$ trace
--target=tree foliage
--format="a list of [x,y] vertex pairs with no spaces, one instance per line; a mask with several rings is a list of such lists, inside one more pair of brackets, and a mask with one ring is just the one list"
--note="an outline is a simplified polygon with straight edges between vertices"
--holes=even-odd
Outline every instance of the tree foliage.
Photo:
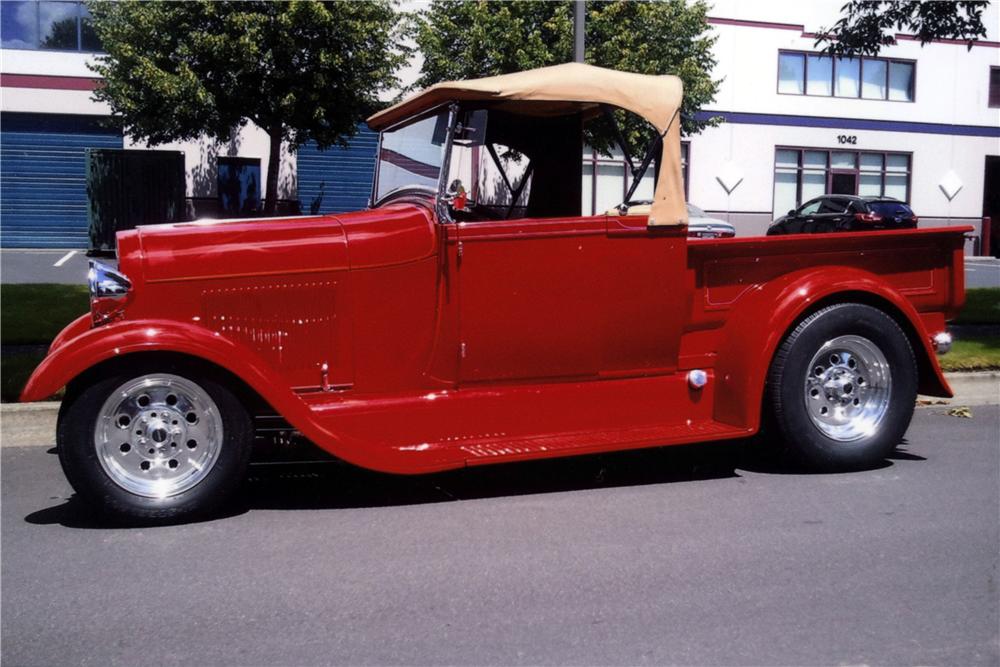
[[[378,104],[378,93],[397,84],[395,73],[408,54],[398,43],[398,18],[391,0],[307,2],[231,1],[151,2],[126,0],[89,3],[95,30],[106,52],[92,68],[105,79],[94,98],[107,103],[130,136],[154,144],[196,138],[204,134],[224,142],[235,129],[251,121],[268,132],[271,144],[270,165],[277,165],[283,140],[296,147],[312,139],[322,147],[343,143],[356,132],[356,123]],[[268,169],[265,212],[273,212],[277,196],[277,169]]]
[[[573,43],[572,2],[565,0],[552,2],[528,0],[517,2],[491,2],[487,0],[433,0],[429,7],[413,15],[411,31],[425,61],[415,87],[423,87],[445,80],[472,78],[507,73],[572,61]],[[713,123],[694,119],[694,113],[712,101],[720,83],[710,77],[715,61],[711,51],[716,38],[706,34],[708,6],[703,1],[666,0],[654,2],[624,0],[586,3],[585,62],[607,68],[649,74],[675,74],[684,81],[683,130],[690,135]],[[624,124],[625,135],[633,154],[639,154],[650,133],[632,116]],[[607,127],[598,122],[587,139],[605,153],[613,141]]]
[[953,39],[966,41],[969,49],[977,39],[987,36],[981,17],[989,3],[985,0],[931,1],[909,0],[904,1],[852,0],[841,8],[842,17],[830,28],[820,28],[815,45],[826,44],[824,51],[836,56],[877,55],[883,46],[895,44],[894,30],[899,30],[916,35],[922,45],[937,39]]

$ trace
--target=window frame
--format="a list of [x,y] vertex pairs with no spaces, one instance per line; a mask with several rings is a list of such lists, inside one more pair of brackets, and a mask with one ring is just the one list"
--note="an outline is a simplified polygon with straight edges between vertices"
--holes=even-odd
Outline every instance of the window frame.
[[[777,213],[786,214],[774,210],[775,200],[774,196],[776,175],[779,169],[790,170],[788,166],[778,167],[778,151],[797,151],[796,172],[796,203],[793,209],[798,211],[804,203],[818,197],[813,197],[804,202],[802,199],[803,171],[818,171],[818,169],[806,169],[803,164],[805,151],[826,152],[824,172],[825,178],[824,193],[818,196],[837,196],[830,192],[833,173],[852,173],[855,177],[855,197],[860,187],[862,174],[879,174],[881,178],[879,197],[885,197],[886,175],[906,175],[906,196],[902,201],[911,206],[913,171],[913,151],[881,150],[848,150],[810,146],[782,145],[775,145],[774,149],[772,169],[772,198],[771,209],[772,215]],[[831,167],[833,153],[855,153],[855,169]],[[876,155],[881,156],[881,167],[878,172],[861,170],[861,154]],[[907,163],[905,171],[891,172],[886,170],[888,155],[906,155]]]
[[993,82],[992,80],[996,71],[998,78],[1000,78],[1000,66],[990,66],[989,69],[987,84],[987,108],[1000,108],[1000,81],[997,82],[996,91],[996,103],[993,102]]
[[[845,59],[826,55],[820,52],[792,49],[778,49],[775,91],[777,95],[820,97],[844,99],[854,99],[879,102],[915,103],[917,99],[917,60],[892,57],[852,56],[859,61],[858,94],[854,96],[836,95],[836,86],[839,61]],[[808,56],[832,58],[830,86],[831,94],[808,93],[809,61]],[[780,91],[781,75],[780,63],[782,55],[796,55],[802,58],[802,93],[784,92]],[[881,61],[885,63],[885,71],[884,84],[885,96],[880,98],[867,98],[862,95],[865,61]],[[912,65],[912,74],[909,88],[910,100],[894,100],[889,98],[890,69],[892,63]]]
[[61,53],[106,53],[102,50],[93,51],[83,48],[83,28],[84,12],[86,8],[83,0],[44,0],[50,2],[75,6],[76,42],[75,48],[46,48],[41,46],[43,36],[41,30],[41,2],[37,0],[28,0],[33,8],[35,29],[34,44],[30,46],[20,46],[16,47],[2,46],[3,49],[34,51]]

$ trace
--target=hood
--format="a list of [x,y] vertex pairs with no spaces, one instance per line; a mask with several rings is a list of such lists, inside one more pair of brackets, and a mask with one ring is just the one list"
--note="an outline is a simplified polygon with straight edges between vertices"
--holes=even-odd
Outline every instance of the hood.
[[137,227],[133,243],[126,233],[119,235],[119,246],[122,265],[132,264],[127,249],[134,246],[141,259],[144,280],[157,281],[330,271],[347,268],[346,238],[340,221],[334,216],[305,217],[228,220],[213,220]]
[[433,219],[428,208],[415,204],[396,204],[368,210],[337,215],[202,221],[144,226],[118,235],[120,265],[126,275],[138,277],[137,265],[141,265],[141,275],[145,282],[313,273],[399,264],[424,258],[436,252]]

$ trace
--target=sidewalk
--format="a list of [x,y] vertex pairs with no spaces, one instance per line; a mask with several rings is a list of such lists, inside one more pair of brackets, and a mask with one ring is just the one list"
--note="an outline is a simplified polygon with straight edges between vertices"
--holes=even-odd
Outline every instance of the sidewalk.
[[965,268],[966,288],[1000,288],[1000,259],[991,257],[967,256],[965,260]]
[[[7,447],[39,446],[54,447],[56,422],[60,403],[56,402],[25,403],[0,403],[0,446]],[[955,398],[947,400],[920,396],[918,407],[947,405],[960,406],[974,406],[1000,404],[1000,370],[964,373],[947,373],[946,377],[955,392]]]

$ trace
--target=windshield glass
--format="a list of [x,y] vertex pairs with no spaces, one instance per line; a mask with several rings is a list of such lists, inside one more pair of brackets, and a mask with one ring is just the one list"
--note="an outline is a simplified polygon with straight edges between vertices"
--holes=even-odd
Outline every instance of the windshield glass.
[[445,139],[448,117],[448,111],[441,112],[405,126],[382,133],[376,177],[375,202],[379,201],[392,191],[413,187],[436,191],[443,161],[443,147]]

